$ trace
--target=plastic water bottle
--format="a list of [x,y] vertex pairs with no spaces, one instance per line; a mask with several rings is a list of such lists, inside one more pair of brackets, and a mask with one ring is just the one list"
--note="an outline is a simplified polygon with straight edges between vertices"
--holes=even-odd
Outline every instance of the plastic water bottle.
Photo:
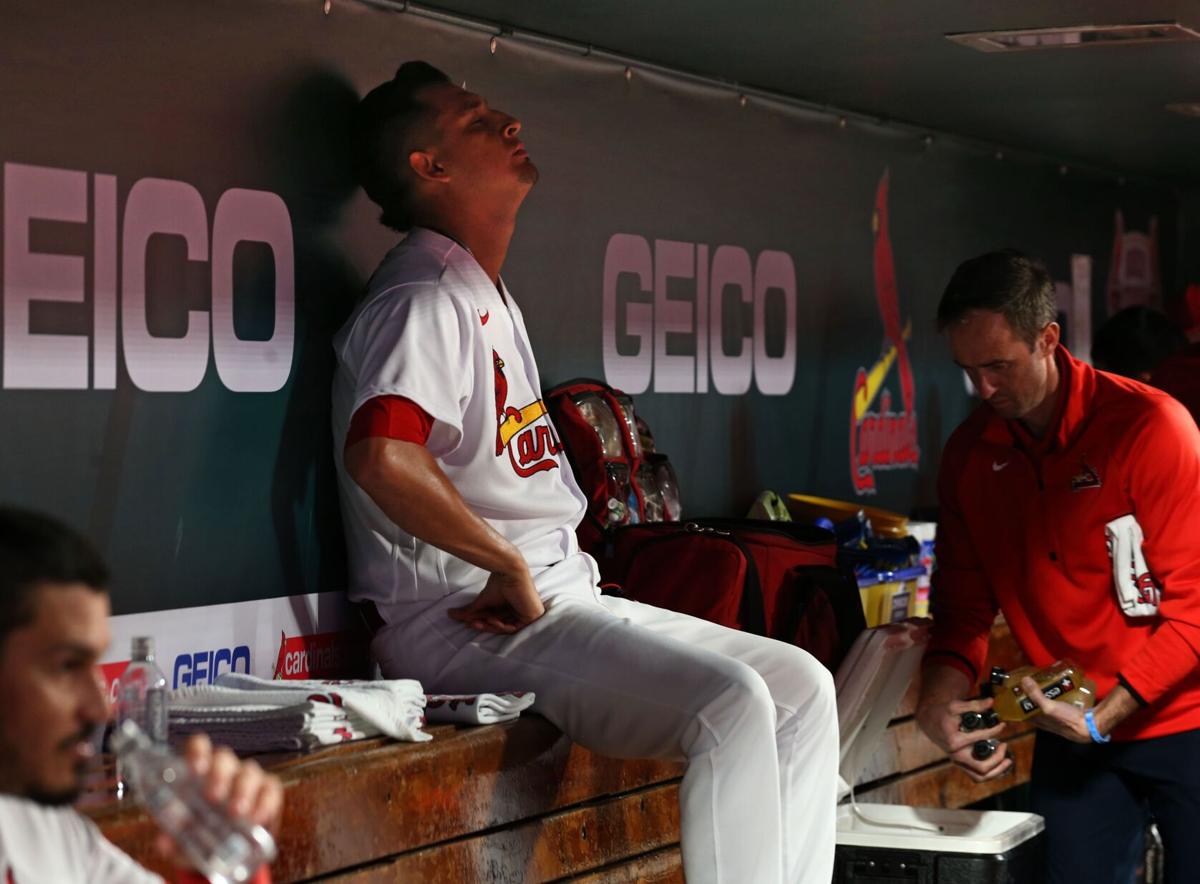
[[204,787],[183,759],[153,741],[131,720],[125,720],[114,731],[111,742],[136,797],[143,804],[162,830],[172,838],[192,866],[215,884],[247,881],[264,864],[272,861],[277,853],[274,839],[263,827],[232,817],[225,808],[210,801],[204,793]]
[[168,742],[167,681],[165,675],[155,662],[153,638],[144,637],[133,637],[130,662],[118,680],[117,707],[117,726],[127,720],[133,720],[142,732],[153,742],[164,745]]
[[[124,721],[133,721],[147,738],[159,745],[166,746],[168,739],[167,683],[165,675],[155,662],[153,638],[141,636],[132,639],[131,662],[117,680],[117,708],[116,724],[118,728]],[[116,771],[118,797],[123,797],[129,786],[121,762],[118,757]]]

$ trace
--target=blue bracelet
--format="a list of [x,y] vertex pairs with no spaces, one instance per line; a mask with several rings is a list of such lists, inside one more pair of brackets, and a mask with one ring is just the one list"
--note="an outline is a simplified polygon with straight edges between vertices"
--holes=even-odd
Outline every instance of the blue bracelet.
[[1089,709],[1084,713],[1084,717],[1091,739],[1094,743],[1103,744],[1111,741],[1111,736],[1102,735],[1099,731],[1094,720],[1093,710]]

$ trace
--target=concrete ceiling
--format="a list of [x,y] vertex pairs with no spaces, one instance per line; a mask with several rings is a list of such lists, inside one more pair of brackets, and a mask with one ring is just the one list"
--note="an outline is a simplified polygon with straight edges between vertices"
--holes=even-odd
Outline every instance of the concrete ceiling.
[[945,40],[946,32],[1173,20],[1200,31],[1200,0],[1102,0],[1098,2],[1026,0],[741,0],[590,0],[438,0],[437,9],[519,30],[548,35],[654,63],[836,107],[1050,155],[1057,159],[1185,185],[1200,182],[1200,120],[1166,112],[1166,103],[1200,101],[1200,42],[997,53],[980,53]]

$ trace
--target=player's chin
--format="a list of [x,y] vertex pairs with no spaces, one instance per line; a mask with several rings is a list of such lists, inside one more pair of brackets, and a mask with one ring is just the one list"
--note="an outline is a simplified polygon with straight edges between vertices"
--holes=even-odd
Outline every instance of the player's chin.
[[69,773],[64,772],[60,775],[29,784],[25,791],[25,797],[39,804],[47,806],[60,806],[72,804],[77,801],[84,789],[86,765],[79,762]]
[[532,186],[538,182],[540,175],[538,168],[527,157],[522,164],[518,167],[518,174],[521,181],[528,186]]
[[993,400],[987,400],[987,405],[991,408],[996,415],[1005,420],[1013,420],[1021,417],[1021,410],[1010,400]]

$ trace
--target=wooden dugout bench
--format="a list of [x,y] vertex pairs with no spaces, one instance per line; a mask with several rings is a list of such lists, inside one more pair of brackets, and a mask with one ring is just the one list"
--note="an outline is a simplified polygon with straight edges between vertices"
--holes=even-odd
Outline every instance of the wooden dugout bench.
[[[649,761],[620,761],[598,756],[574,744],[541,717],[527,715],[514,723],[481,727],[434,726],[430,743],[399,743],[374,738],[301,756],[263,756],[260,761],[284,780],[287,797],[274,876],[276,882],[317,880],[343,882],[405,881],[457,884],[464,882],[680,882],[678,789],[683,765]],[[1017,774],[982,786],[974,784],[918,733],[912,717],[917,688],[907,694],[855,793],[861,801],[961,807],[1028,780],[1033,734],[1023,732],[1009,744],[1017,759]],[[151,868],[169,877],[153,850],[155,826],[138,808],[109,800],[85,808],[110,840]],[[1005,625],[995,627],[990,664],[1016,666],[1020,658]]]

